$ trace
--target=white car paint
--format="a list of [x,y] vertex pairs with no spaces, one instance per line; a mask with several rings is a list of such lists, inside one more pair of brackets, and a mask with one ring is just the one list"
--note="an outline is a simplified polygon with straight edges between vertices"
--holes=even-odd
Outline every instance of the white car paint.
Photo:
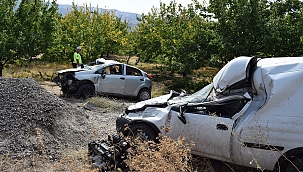
[[[303,92],[303,57],[286,57],[263,59],[258,59],[255,57],[240,57],[233,60],[220,70],[213,80],[213,84],[209,85],[195,94],[182,97],[173,97],[172,93],[132,105],[128,107],[127,113],[121,116],[127,119],[133,124],[138,120],[153,124],[162,134],[176,139],[181,136],[184,136],[188,142],[194,141],[195,145],[192,149],[193,154],[199,155],[249,167],[255,167],[263,169],[273,170],[279,168],[281,158],[283,159],[286,153],[290,155],[298,149],[303,149],[303,132],[302,128],[303,118],[303,106],[302,102]],[[211,103],[212,107],[223,107],[218,101],[224,99],[229,99],[231,96],[231,100],[243,101],[243,106],[233,114],[229,116],[224,116],[224,110],[228,110],[227,106],[223,109],[222,114],[214,114],[205,110]],[[185,124],[180,119],[180,113],[176,107],[181,107],[184,106],[187,111],[184,112]],[[251,84],[243,88],[239,88],[244,81]],[[235,103],[234,107],[241,103]],[[297,154],[303,155],[303,151]],[[192,107],[196,111],[191,111]],[[236,89],[232,88],[237,85]]]

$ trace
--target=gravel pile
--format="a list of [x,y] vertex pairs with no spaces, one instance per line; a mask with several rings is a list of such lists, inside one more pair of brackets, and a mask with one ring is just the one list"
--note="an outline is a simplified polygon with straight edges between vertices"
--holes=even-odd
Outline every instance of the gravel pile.
[[[0,77],[0,155],[8,155],[15,159],[21,159],[33,155],[46,155],[55,159],[62,155],[63,151],[66,149],[85,149],[97,125],[92,123],[92,119],[96,124],[96,120],[100,120],[100,113],[93,113],[68,102],[50,93],[32,79],[28,78],[4,78]],[[100,132],[103,131],[107,134],[114,131],[114,125],[105,120],[106,124],[103,126],[96,129]],[[114,122],[115,116],[106,118]],[[111,129],[106,125],[112,125]]]

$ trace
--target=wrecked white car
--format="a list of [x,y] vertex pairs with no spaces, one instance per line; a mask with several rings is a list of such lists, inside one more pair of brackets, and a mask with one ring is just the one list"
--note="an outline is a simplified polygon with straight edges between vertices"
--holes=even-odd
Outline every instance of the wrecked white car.
[[98,65],[89,66],[87,65],[82,68],[75,68],[57,71],[58,75],[53,79],[53,82],[57,83],[61,89],[64,95],[70,96],[74,96],[78,98],[87,98],[91,97],[95,94],[105,95],[109,95],[127,97],[133,97],[140,101],[146,100],[151,98],[152,80],[152,76],[141,70],[135,67],[115,61],[111,60],[103,60],[102,63],[97,63]]
[[[194,94],[181,96],[172,91],[170,94],[137,103],[128,107],[125,113],[116,120],[117,130],[125,135],[142,135],[148,140],[155,140],[159,133],[176,139],[181,136],[189,142],[193,141],[195,145],[192,149],[193,154],[224,161],[243,166],[279,171],[303,171],[303,132],[302,128],[303,120],[303,106],[302,102],[303,92],[303,57],[288,57],[260,59],[256,57],[237,57],[224,66],[213,79],[213,82]],[[133,131],[125,130],[126,124]]]

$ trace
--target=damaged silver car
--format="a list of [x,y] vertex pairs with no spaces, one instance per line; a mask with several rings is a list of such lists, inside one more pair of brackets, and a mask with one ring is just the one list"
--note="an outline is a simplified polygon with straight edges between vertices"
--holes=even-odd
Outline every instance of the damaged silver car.
[[[192,149],[192,154],[211,158],[243,166],[276,171],[303,171],[303,106],[302,102],[303,92],[303,57],[285,57],[260,59],[256,57],[239,57],[232,60],[221,69],[213,79],[213,82],[192,95],[181,95],[173,91],[169,94],[134,104],[128,107],[125,112],[116,122],[117,130],[125,135],[139,135],[148,140],[157,140],[158,133],[176,139],[183,136],[189,144],[192,140],[196,144]],[[126,126],[132,130],[126,130]]]
[[87,98],[91,97],[95,94],[105,95],[109,95],[127,97],[132,97],[137,98],[138,101],[143,101],[151,98],[152,80],[152,76],[141,70],[135,67],[115,61],[111,60],[103,60],[102,64],[90,66],[87,65],[82,68],[76,68],[58,71],[58,75],[53,79],[53,82],[56,82],[61,88],[63,95],[72,96],[79,98]]

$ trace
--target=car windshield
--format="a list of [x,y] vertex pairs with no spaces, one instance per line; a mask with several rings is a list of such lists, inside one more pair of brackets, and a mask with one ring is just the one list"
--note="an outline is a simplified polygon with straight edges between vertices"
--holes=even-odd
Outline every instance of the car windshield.
[[196,92],[193,94],[185,96],[181,96],[175,97],[167,102],[169,103],[167,104],[172,104],[188,102],[186,103],[199,103],[203,102],[207,98],[211,91],[213,87],[213,83],[211,83],[200,90]]

